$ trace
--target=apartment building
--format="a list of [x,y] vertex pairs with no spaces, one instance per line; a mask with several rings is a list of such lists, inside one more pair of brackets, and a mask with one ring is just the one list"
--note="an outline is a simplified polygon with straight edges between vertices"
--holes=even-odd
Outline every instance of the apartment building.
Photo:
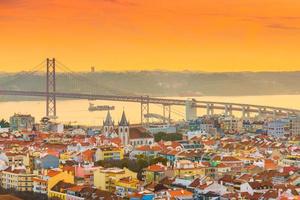
[[3,187],[5,189],[14,189],[18,191],[32,191],[33,189],[33,180],[32,180],[36,175],[29,173],[27,170],[23,169],[16,169],[13,167],[9,167],[1,172],[1,187]]

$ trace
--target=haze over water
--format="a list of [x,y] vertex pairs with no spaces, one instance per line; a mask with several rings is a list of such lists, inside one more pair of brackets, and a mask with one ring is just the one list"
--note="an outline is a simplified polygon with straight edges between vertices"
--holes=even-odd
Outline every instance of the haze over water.
[[[89,100],[57,100],[57,113],[58,117],[57,121],[67,123],[72,122],[73,124],[88,125],[94,125],[98,126],[101,125],[106,115],[106,111],[88,112]],[[225,102],[244,103],[261,105],[282,107],[300,109],[300,95],[272,95],[268,96],[230,96],[226,97],[220,96],[211,96],[195,97],[199,100],[216,101]],[[9,119],[9,117],[15,113],[29,114],[33,115],[38,122],[45,114],[45,101],[18,101],[14,102],[0,102],[1,118]],[[140,123],[140,104],[136,103],[105,101],[92,101],[96,105],[106,105],[115,106],[115,110],[110,112],[116,124],[120,119],[123,108],[130,123]],[[178,114],[172,113],[171,117],[177,120],[184,119],[184,107],[176,106],[172,106],[172,110]],[[153,113],[162,114],[162,106],[150,104],[150,112]],[[198,109],[198,115],[206,114],[204,109]],[[182,99],[188,99],[181,97],[175,97]],[[222,111],[217,111],[214,113],[219,113]]]

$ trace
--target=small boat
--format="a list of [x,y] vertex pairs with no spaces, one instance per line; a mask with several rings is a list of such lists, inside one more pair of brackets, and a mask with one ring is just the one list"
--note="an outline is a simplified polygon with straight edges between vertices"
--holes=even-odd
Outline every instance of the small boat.
[[92,103],[89,103],[89,108],[87,109],[91,112],[96,111],[106,111],[113,110],[116,108],[113,106],[106,105],[100,106],[96,106]]

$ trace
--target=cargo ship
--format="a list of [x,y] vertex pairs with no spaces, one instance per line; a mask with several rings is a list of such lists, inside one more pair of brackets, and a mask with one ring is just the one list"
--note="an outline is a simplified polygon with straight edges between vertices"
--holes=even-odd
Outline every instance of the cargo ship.
[[105,111],[114,110],[115,108],[114,106],[104,105],[100,106],[96,106],[92,103],[89,103],[89,108],[87,109],[91,112],[96,111]]

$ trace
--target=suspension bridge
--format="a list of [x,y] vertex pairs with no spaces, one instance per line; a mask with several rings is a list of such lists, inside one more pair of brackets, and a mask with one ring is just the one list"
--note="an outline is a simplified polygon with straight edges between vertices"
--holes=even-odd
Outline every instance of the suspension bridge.
[[[0,83],[0,95],[38,97],[42,97],[46,99],[46,104],[45,113],[47,117],[53,118],[57,118],[56,103],[57,98],[72,99],[103,100],[123,102],[130,102],[139,103],[141,106],[140,110],[141,124],[145,125],[149,124],[149,116],[158,116],[149,112],[150,105],[158,105],[162,106],[163,112],[163,116],[159,117],[165,122],[170,122],[171,118],[171,113],[179,112],[171,109],[172,106],[185,106],[185,117],[187,121],[197,117],[197,110],[198,108],[206,110],[207,115],[213,115],[217,109],[224,112],[225,116],[229,116],[233,114],[233,112],[241,112],[241,116],[245,118],[249,118],[251,114],[266,115],[274,115],[281,116],[298,115],[300,114],[300,110],[280,107],[246,104],[224,102],[202,101],[194,99],[186,99],[188,100],[181,99],[161,98],[151,97],[143,95],[129,94],[129,92],[119,91],[109,86],[107,86],[103,83],[100,84],[81,74],[75,72],[60,62],[55,59],[48,59],[24,74],[29,78],[42,69],[46,69],[46,74],[45,87],[44,91],[31,91],[7,89],[3,89],[7,84],[14,82],[19,81],[23,74],[17,74],[15,75],[5,83]],[[90,88],[94,88],[94,92],[78,93],[71,92],[57,91],[57,69],[59,69],[66,73],[66,79],[71,77],[82,82],[79,84],[87,84]],[[116,94],[99,94],[99,88],[101,88]]]

